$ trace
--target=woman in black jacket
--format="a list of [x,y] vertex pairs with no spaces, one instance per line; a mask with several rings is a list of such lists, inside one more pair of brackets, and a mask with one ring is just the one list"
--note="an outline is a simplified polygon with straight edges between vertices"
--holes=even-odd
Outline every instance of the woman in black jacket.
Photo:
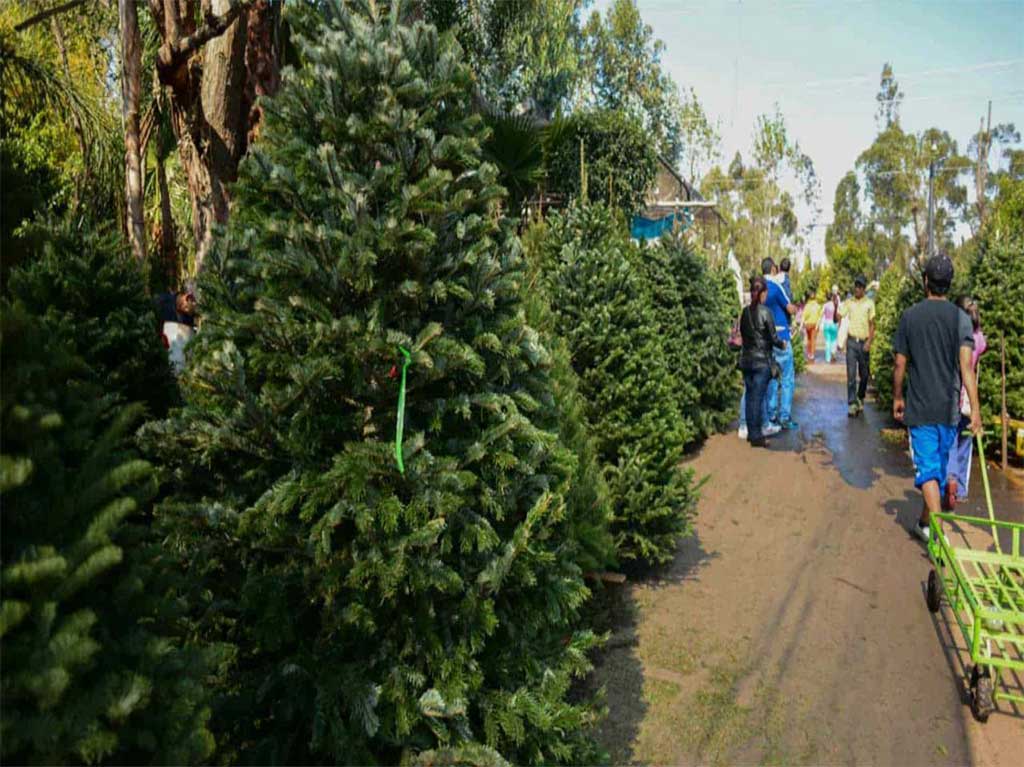
[[756,277],[751,280],[751,302],[743,310],[740,317],[740,330],[742,338],[739,366],[743,373],[746,390],[745,414],[749,441],[752,446],[763,447],[767,444],[763,431],[764,399],[771,378],[772,348],[785,349],[785,342],[778,338],[772,312],[762,304],[767,291],[767,286],[763,277]]

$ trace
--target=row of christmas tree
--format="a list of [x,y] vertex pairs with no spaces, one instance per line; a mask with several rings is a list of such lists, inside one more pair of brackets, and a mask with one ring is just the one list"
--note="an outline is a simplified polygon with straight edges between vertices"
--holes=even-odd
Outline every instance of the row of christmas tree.
[[679,467],[684,450],[727,421],[735,400],[735,374],[724,336],[736,307],[732,284],[678,240],[643,249],[630,242],[621,215],[601,206],[576,206],[528,229],[525,251],[503,208],[504,191],[480,152],[485,130],[474,104],[472,78],[453,39],[424,24],[404,27],[395,16],[331,5],[297,10],[292,22],[303,65],[290,73],[268,110],[260,139],[242,166],[230,220],[200,280],[204,320],[177,388],[156,341],[141,278],[110,239],[51,231],[44,251],[12,277],[2,304],[3,756],[6,761],[169,763],[588,763],[602,760],[592,735],[602,706],[571,688],[590,668],[589,652],[600,643],[586,609],[592,574],[613,566],[666,562],[689,527],[697,499],[693,476]]

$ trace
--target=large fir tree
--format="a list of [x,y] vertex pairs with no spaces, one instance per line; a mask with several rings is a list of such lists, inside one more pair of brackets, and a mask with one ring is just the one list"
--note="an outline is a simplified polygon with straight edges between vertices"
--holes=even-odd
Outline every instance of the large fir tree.
[[[453,37],[421,23],[403,27],[400,12],[382,4],[329,3],[292,10],[291,28],[303,65],[285,73],[279,94],[267,104],[260,139],[241,168],[228,230],[215,248],[200,286],[205,317],[182,382],[185,405],[147,437],[168,460],[179,490],[165,512],[177,522],[172,540],[195,579],[196,630],[237,647],[237,661],[219,677],[216,719],[226,743],[222,758],[266,762],[391,762],[440,747],[443,760],[483,759],[478,742],[517,762],[592,761],[586,730],[596,713],[588,703],[568,703],[570,681],[590,668],[586,655],[597,639],[577,626],[589,554],[574,538],[581,524],[566,497],[579,466],[556,432],[549,352],[524,317],[521,248],[511,223],[501,218],[496,170],[480,161],[483,126],[472,105],[473,81]],[[404,440],[395,444],[396,427],[404,415]]]
[[568,343],[587,413],[604,465],[614,508],[614,529],[621,561],[665,562],[674,555],[677,539],[688,531],[696,500],[691,472],[679,468],[689,423],[680,413],[669,349],[664,337],[655,296],[656,288],[643,261],[647,255],[629,241],[625,224],[603,205],[576,205],[563,215],[553,214],[539,257],[560,331]]
[[131,448],[131,433],[142,408],[118,404],[118,395],[105,393],[87,366],[68,352],[50,325],[5,300],[0,303],[2,351],[2,454],[0,458],[0,505],[2,509],[3,596],[0,611],[0,651],[3,655],[0,748],[5,763],[199,763],[214,749],[201,683],[205,658],[163,631],[176,620],[176,605],[164,596],[167,579],[149,531],[148,513],[155,485],[151,466],[138,458]]

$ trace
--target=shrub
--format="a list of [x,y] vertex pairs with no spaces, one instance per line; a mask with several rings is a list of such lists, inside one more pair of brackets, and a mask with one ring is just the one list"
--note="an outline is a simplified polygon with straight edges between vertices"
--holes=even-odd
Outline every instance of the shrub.
[[1024,277],[1024,180],[1004,181],[991,216],[979,238],[977,255],[970,272],[971,290],[981,312],[982,330],[986,335],[991,352],[983,358],[980,368],[979,394],[985,418],[999,415],[1001,408],[1000,339],[1005,338],[1007,380],[1006,385],[1008,410],[1013,418],[1024,418]]
[[920,281],[913,281],[900,265],[891,265],[882,276],[875,299],[876,307],[876,330],[870,354],[870,362],[872,378],[877,394],[877,405],[884,412],[891,413],[894,358],[892,346],[894,336],[903,312],[925,296]]
[[625,223],[604,206],[575,206],[563,214],[553,214],[538,258],[560,333],[567,341],[586,407],[586,413],[604,465],[614,510],[614,528],[620,561],[666,562],[674,555],[678,538],[688,533],[696,502],[691,473],[678,467],[686,440],[685,421],[678,408],[669,356],[652,293],[653,288],[643,261],[648,255],[628,240]]
[[686,421],[686,443],[688,448],[727,426],[735,418],[740,392],[736,355],[728,347],[729,332],[740,308],[733,274],[726,269],[709,267],[705,257],[682,237],[664,236],[657,247],[643,251],[642,262],[647,265],[654,288],[655,304],[663,338],[669,349],[670,369],[679,409]]
[[72,229],[66,225],[37,226],[35,240],[40,244],[23,268],[12,271],[8,289],[31,313],[41,318],[53,334],[60,338],[73,354],[86,362],[96,382],[101,384],[106,392],[118,395],[123,402],[145,403],[152,415],[164,415],[177,394],[174,378],[170,371],[166,352],[160,340],[154,303],[147,297],[140,269],[129,257],[119,237]]
[[587,183],[587,201],[606,203],[632,214],[643,208],[646,193],[653,183],[657,172],[657,155],[647,133],[638,119],[621,110],[595,109],[576,112],[562,123],[557,123],[548,131],[546,167],[549,191],[562,193],[573,199],[581,197],[581,142]]
[[[293,37],[306,65],[286,73],[277,96],[268,103],[260,137],[241,167],[229,224],[200,281],[206,315],[182,381],[184,406],[145,436],[168,455],[178,492],[165,508],[202,602],[195,613],[195,631],[236,648],[237,661],[215,680],[224,761],[394,763],[432,750],[450,764],[503,755],[517,763],[589,762],[596,757],[586,734],[598,711],[588,700],[569,701],[571,681],[589,670],[587,652],[598,640],[578,625],[587,549],[577,541],[572,481],[580,466],[551,428],[557,395],[550,352],[525,318],[522,252],[512,223],[498,214],[503,195],[494,167],[481,162],[482,122],[473,107],[474,83],[453,38],[419,22],[406,28],[387,9],[334,2],[291,11]],[[405,438],[395,444],[397,421],[404,415]],[[400,381],[408,381],[402,410]]]
[[191,764],[204,761],[214,749],[201,681],[205,658],[166,630],[176,621],[176,605],[164,595],[168,579],[146,519],[155,487],[151,466],[138,458],[130,446],[130,431],[137,422],[142,408],[117,404],[116,396],[104,394],[87,367],[68,352],[47,324],[6,301],[2,301],[2,455],[0,459],[0,502],[3,516],[2,575],[2,755],[6,763],[122,762]]

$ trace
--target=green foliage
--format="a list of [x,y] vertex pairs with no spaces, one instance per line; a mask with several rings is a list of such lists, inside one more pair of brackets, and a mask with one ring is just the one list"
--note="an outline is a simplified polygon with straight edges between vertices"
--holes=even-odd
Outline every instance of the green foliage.
[[574,206],[564,214],[553,214],[539,257],[560,333],[567,341],[586,407],[586,415],[603,461],[614,506],[614,525],[620,561],[667,562],[674,554],[678,537],[689,532],[696,499],[691,473],[678,467],[687,436],[686,421],[678,408],[676,390],[682,376],[673,371],[663,329],[653,294],[660,286],[653,284],[643,262],[648,256],[628,240],[625,223],[604,206]]
[[96,382],[125,401],[146,403],[151,415],[163,415],[176,397],[176,387],[160,337],[154,305],[146,295],[142,275],[116,235],[103,235],[65,225],[31,227],[32,241],[38,243],[26,260],[25,268],[13,271],[6,289],[32,313],[43,318],[48,326],[75,355],[86,361]]
[[881,277],[878,291],[875,297],[876,311],[876,330],[870,354],[870,363],[873,381],[877,391],[877,401],[883,412],[891,412],[894,357],[892,349],[893,338],[903,312],[924,297],[923,287],[920,280],[912,280],[900,265],[892,265]]
[[578,86],[582,72],[580,14],[582,4],[580,0],[414,0],[406,4],[410,11],[421,5],[426,20],[444,31],[453,30],[460,42],[484,100],[492,107],[502,112],[528,112],[546,119],[567,107]]
[[584,25],[582,45],[583,66],[587,76],[583,83],[582,102],[592,106],[629,116],[639,121],[654,150],[668,159],[673,165],[679,161],[682,148],[681,125],[682,112],[677,85],[660,64],[666,44],[654,37],[652,28],[643,21],[636,0],[614,0],[606,10],[604,18],[595,10]]
[[524,284],[523,299],[528,323],[540,332],[542,341],[551,354],[551,380],[555,402],[554,419],[545,428],[557,430],[562,441],[574,457],[576,462],[571,487],[565,496],[575,528],[567,538],[566,545],[579,546],[581,567],[587,571],[601,570],[615,564],[615,542],[610,532],[612,504],[596,442],[587,420],[585,399],[580,390],[580,381],[573,367],[571,350],[563,337],[558,333],[558,317],[549,304],[548,291],[539,289],[545,282],[541,272],[542,250],[547,233],[545,224],[541,220],[528,229],[522,238],[528,265],[528,273]]
[[805,337],[802,326],[799,326],[795,321],[791,325],[791,338],[792,350],[794,358],[794,372],[798,375],[806,372],[808,365],[806,358]]
[[[701,185],[702,193],[719,201],[717,209],[724,218],[726,238],[723,252],[733,251],[744,274],[760,273],[760,261],[769,255],[778,263],[786,256],[795,261],[804,243],[796,210],[796,199],[781,185],[778,174],[793,162],[803,165],[805,156],[788,142],[783,148],[782,159],[768,157],[768,147],[778,141],[777,127],[767,129],[773,134],[765,138],[765,161],[772,161],[771,167],[747,166],[737,151],[727,171],[716,167],[706,176]],[[803,193],[813,195],[816,184],[812,165],[802,169]],[[781,116],[776,115],[776,120],[781,121]]]
[[483,157],[496,166],[499,172],[499,181],[509,194],[508,206],[510,215],[517,216],[521,213],[524,203],[536,189],[543,177],[544,169],[544,157],[542,131],[529,116],[502,113],[487,115],[487,121],[490,132],[483,145]]
[[21,264],[33,250],[33,243],[23,227],[24,223],[34,215],[49,208],[56,210],[64,208],[57,198],[61,187],[61,180],[57,171],[47,163],[41,153],[32,151],[32,147],[21,141],[0,138],[0,176],[4,180],[0,187],[0,206],[2,210],[0,217],[0,280],[6,285],[9,270]]
[[[573,535],[587,524],[572,493],[579,464],[549,425],[559,420],[551,353],[524,317],[524,264],[512,222],[501,217],[496,169],[480,160],[485,131],[473,103],[474,83],[454,39],[420,23],[408,28],[380,9],[333,2],[291,11],[292,33],[306,66],[286,73],[279,94],[269,102],[260,138],[241,167],[229,224],[199,282],[206,314],[182,382],[185,404],[145,436],[167,463],[177,491],[164,510],[173,528],[169,541],[194,581],[194,631],[235,648],[236,659],[214,678],[222,761],[392,763],[424,751],[486,745],[514,763],[585,763],[599,758],[586,737],[599,711],[588,699],[569,702],[570,685],[591,668],[586,655],[599,639],[577,625],[587,593],[581,568],[594,557]],[[399,345],[411,351],[405,411],[404,475],[393,456],[399,384],[390,372],[400,358]]]
[[971,291],[981,311],[982,327],[991,351],[984,357],[980,367],[979,394],[985,416],[999,415],[1001,408],[1000,341],[1005,338],[1007,380],[1007,409],[1013,418],[1024,418],[1024,278],[1024,180],[1004,180],[991,216],[979,238],[977,256],[970,272]]
[[[939,249],[951,246],[956,222],[966,204],[966,189],[960,182],[962,170],[969,162],[958,153],[957,142],[946,132],[933,127],[919,134],[905,133],[897,120],[880,132],[872,144],[857,158],[856,167],[865,179],[865,193],[871,205],[871,212],[865,237],[878,271],[883,271],[894,262],[909,267],[908,251],[921,263],[927,250],[927,212],[929,165],[935,161],[935,236]],[[909,243],[905,231],[909,225],[912,229]]]
[[581,164],[585,172],[588,200],[622,208],[628,215],[642,209],[646,193],[653,183],[657,172],[657,155],[641,123],[624,112],[602,109],[577,112],[549,131],[547,171],[549,189],[576,198],[581,197]]
[[808,294],[815,296],[819,301],[823,300],[827,294],[830,287],[829,280],[831,276],[831,271],[825,264],[801,270],[794,284],[794,299],[803,302]]
[[647,270],[674,382],[674,391],[683,422],[686,445],[690,447],[726,427],[735,416],[735,409],[739,393],[735,353],[728,348],[728,333],[740,309],[731,271],[709,267],[706,257],[689,244],[684,237],[666,236],[654,247],[645,249],[641,260]]
[[3,363],[2,452],[0,459],[0,501],[3,518],[3,593],[0,624],[2,643],[2,753],[5,763],[199,763],[213,751],[213,738],[205,726],[209,713],[200,681],[205,665],[203,657],[164,630],[174,619],[175,604],[164,596],[167,581],[159,564],[160,550],[143,519],[156,487],[151,466],[136,456],[128,445],[141,409],[117,404],[115,396],[105,395],[87,367],[60,344],[52,327],[4,299],[0,308]]
[[835,192],[833,204],[833,221],[826,227],[825,244],[826,254],[831,254],[837,245],[851,241],[866,239],[863,216],[860,209],[860,186],[855,171],[848,171],[839,182]]
[[848,240],[842,243],[834,244],[833,248],[828,255],[828,262],[832,283],[838,285],[841,296],[853,291],[855,277],[863,275],[870,281],[876,277],[876,265],[872,258],[867,246],[864,242],[857,240]]

